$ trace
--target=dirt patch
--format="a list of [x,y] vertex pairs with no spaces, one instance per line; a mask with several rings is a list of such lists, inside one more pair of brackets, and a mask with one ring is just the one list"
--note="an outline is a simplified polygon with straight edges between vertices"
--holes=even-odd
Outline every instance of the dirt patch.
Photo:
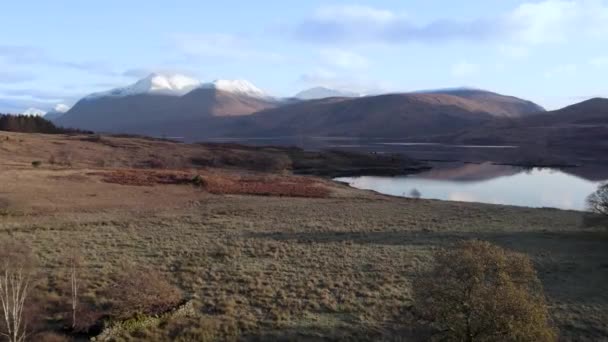
[[139,186],[170,185],[191,185],[200,187],[213,194],[241,194],[267,196],[305,197],[314,198],[324,198],[329,196],[331,191],[324,182],[308,177],[269,175],[244,175],[238,174],[206,171],[202,172],[179,171],[173,170],[154,170],[125,169],[106,172],[97,172],[92,174],[100,176],[104,182],[124,185]]

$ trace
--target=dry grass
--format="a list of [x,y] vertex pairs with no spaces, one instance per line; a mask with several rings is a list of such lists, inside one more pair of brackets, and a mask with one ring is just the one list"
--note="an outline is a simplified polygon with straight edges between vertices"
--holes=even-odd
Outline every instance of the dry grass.
[[[76,248],[82,252],[81,307],[97,312],[108,309],[111,301],[105,290],[114,285],[113,276],[128,264],[140,269],[153,269],[178,288],[191,305],[186,313],[179,309],[155,318],[146,316],[113,323],[116,340],[249,340],[427,340],[429,331],[419,328],[412,309],[412,283],[419,270],[431,265],[433,252],[463,239],[481,239],[530,256],[544,287],[552,319],[557,323],[563,340],[595,341],[608,339],[608,292],[604,291],[608,278],[608,235],[603,228],[582,228],[582,214],[575,212],[463,203],[391,198],[316,179],[273,175],[230,173],[218,170],[196,170],[196,174],[235,177],[238,188],[245,188],[250,176],[255,184],[308,183],[331,190],[326,198],[233,195],[220,195],[191,186],[172,184],[132,186],[103,182],[103,177],[91,173],[113,173],[112,169],[100,169],[79,158],[93,156],[71,146],[73,168],[31,167],[32,155],[55,143],[35,136],[21,145],[0,143],[0,241],[25,241],[37,257],[40,277],[32,293],[39,312],[33,313],[49,341],[61,341],[69,306],[69,271],[64,251]],[[112,155],[112,147],[96,142],[77,142],[75,146],[89,147],[110,164],[127,156],[122,148]],[[133,146],[134,154],[143,153],[140,145],[166,143],[109,139]],[[97,150],[98,146],[109,149],[106,154]],[[18,145],[20,153],[9,152]]]

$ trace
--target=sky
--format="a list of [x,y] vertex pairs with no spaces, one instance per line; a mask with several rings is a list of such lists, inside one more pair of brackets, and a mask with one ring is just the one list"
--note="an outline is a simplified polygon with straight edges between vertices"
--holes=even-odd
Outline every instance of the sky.
[[73,105],[83,95],[130,84],[152,72],[180,73],[206,81],[217,79],[247,79],[273,96],[291,96],[303,89],[320,86],[369,94],[467,86],[484,89],[532,100],[549,109],[555,109],[593,97],[608,95],[608,0],[546,0],[542,1],[490,0],[447,1],[443,0],[307,1],[270,1],[124,0],[21,0],[3,2],[0,14],[0,112],[17,112],[32,107],[48,110],[59,104]]

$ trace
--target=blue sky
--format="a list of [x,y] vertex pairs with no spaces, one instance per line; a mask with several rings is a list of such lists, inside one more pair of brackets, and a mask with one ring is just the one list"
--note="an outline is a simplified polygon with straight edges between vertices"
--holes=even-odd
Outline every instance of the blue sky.
[[477,87],[526,98],[552,109],[593,97],[608,95],[608,0],[546,0],[542,1],[476,0],[454,2],[442,0],[408,1],[246,1],[226,0],[213,2],[189,0],[160,1],[120,0],[89,1],[75,0],[21,0],[3,2],[0,17],[3,27],[0,33],[0,111],[18,111],[30,107],[49,109],[59,103],[71,104],[86,94],[132,83],[151,71],[180,72],[203,80],[243,78],[276,96],[289,96],[303,89],[318,85],[367,93],[391,92],[463,86]]

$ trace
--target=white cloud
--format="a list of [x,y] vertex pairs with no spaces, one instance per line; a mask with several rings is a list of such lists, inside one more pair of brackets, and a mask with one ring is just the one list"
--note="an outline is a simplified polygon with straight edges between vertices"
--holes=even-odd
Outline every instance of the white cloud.
[[73,98],[74,96],[78,96],[78,94],[69,94],[67,93],[50,91],[34,89],[2,89],[0,92],[0,97],[5,98],[15,99],[30,100],[42,102],[61,102],[67,99]]
[[525,46],[516,44],[501,44],[498,48],[501,53],[506,56],[512,58],[519,59],[524,58],[529,56],[530,52],[529,48]]
[[480,67],[476,64],[471,63],[464,61],[453,65],[451,69],[451,72],[452,76],[457,77],[465,77],[473,75],[478,73],[480,69]]
[[0,83],[5,83],[9,84],[20,83],[30,81],[35,79],[34,75],[28,72],[3,71],[0,71]]
[[360,6],[340,6],[322,7],[310,17],[299,24],[295,30],[295,37],[310,42],[331,44],[344,43],[379,43],[400,44],[414,41],[430,43],[455,40],[475,42],[489,42],[495,44],[506,53],[518,56],[526,54],[528,47],[544,44],[565,43],[586,37],[604,40],[608,39],[608,4],[606,0],[546,0],[525,2],[510,10],[493,16],[473,18],[468,20],[454,20],[447,17],[421,23],[415,22],[402,13],[379,8]]
[[247,40],[236,35],[219,33],[203,34],[179,34],[174,36],[173,40],[178,49],[187,56],[197,58],[206,57],[227,59],[248,60],[254,59],[259,60],[273,61],[276,62],[284,59],[282,55],[252,47]]
[[592,58],[589,62],[590,65],[596,67],[600,68],[604,67],[608,67],[608,57],[595,57],[597,58]]
[[297,39],[312,42],[333,44],[346,42],[353,43],[400,43],[412,41],[467,40],[484,39],[492,35],[493,27],[485,20],[458,21],[447,19],[442,19],[419,25],[414,23],[406,14],[388,10],[366,6],[325,6],[317,10],[313,15],[297,25],[293,33]]
[[573,76],[577,74],[579,69],[579,67],[575,64],[561,64],[545,72],[545,76],[546,78],[567,77]]
[[525,44],[537,44],[562,41],[565,37],[568,26],[573,24],[580,10],[579,4],[574,1],[550,0],[534,3],[523,3],[506,17],[506,23],[510,32],[514,39]]
[[64,60],[56,58],[50,55],[42,48],[30,46],[4,45],[0,45],[0,60],[10,64],[23,65],[41,65],[53,67],[70,69],[88,72],[106,76],[116,76],[116,74],[106,63],[99,61],[81,61],[77,62]]
[[309,73],[302,74],[297,82],[309,86],[321,86],[341,91],[353,92],[360,94],[377,94],[386,92],[390,89],[394,88],[390,83],[347,75],[342,74],[322,68],[318,68]]
[[336,19],[344,22],[353,21],[361,23],[376,24],[389,23],[398,19],[400,16],[389,10],[379,9],[367,6],[357,5],[349,5],[337,6],[323,6],[318,9],[315,14],[315,17],[322,20],[332,20]]
[[507,15],[504,20],[510,39],[517,43],[530,46],[545,44],[567,43],[585,38],[606,40],[608,33],[608,3],[603,0],[546,0],[539,2],[531,2],[522,4]]
[[320,54],[324,62],[329,65],[341,68],[348,69],[356,69],[365,68],[369,66],[369,62],[365,57],[354,52],[336,48],[329,48],[321,50]]

